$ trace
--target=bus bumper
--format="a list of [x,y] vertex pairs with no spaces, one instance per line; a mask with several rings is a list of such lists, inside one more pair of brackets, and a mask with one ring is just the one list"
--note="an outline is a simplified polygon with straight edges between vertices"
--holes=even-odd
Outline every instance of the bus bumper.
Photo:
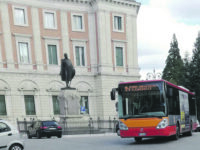
[[127,130],[120,130],[120,135],[122,138],[135,137],[150,137],[165,136],[170,136],[176,134],[176,126],[167,126],[166,128],[162,129],[156,129],[156,127],[152,127],[138,128],[130,128]]

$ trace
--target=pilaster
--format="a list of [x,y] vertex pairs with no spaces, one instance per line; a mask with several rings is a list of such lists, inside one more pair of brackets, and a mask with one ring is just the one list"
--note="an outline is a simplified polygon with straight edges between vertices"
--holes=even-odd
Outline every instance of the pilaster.
[[43,66],[42,53],[41,54],[42,50],[41,43],[40,28],[39,18],[38,9],[36,8],[31,8],[32,20],[33,33],[33,37],[35,52],[36,59],[37,69],[38,71],[42,71],[43,70]]
[[[70,54],[69,50],[70,52],[69,45],[69,36],[68,32],[69,34],[68,29],[68,23],[67,12],[61,11],[60,16],[61,14],[61,27],[62,39],[63,49],[63,53],[67,53],[68,55]],[[62,53],[61,56],[63,56]]]
[[12,13],[8,11],[8,5],[5,3],[1,3],[0,8],[1,13],[2,11],[2,24],[3,34],[5,49],[6,55],[7,65],[8,69],[14,69],[14,65],[13,50],[12,44],[9,43],[12,43],[11,33],[9,19],[8,20],[9,16],[9,13]]

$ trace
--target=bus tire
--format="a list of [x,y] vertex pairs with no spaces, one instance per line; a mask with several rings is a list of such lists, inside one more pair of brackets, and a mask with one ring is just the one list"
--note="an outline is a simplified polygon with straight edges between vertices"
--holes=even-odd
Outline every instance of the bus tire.
[[176,125],[176,133],[173,137],[174,140],[178,140],[180,136],[180,128],[178,122]]
[[140,137],[135,137],[135,141],[138,143],[140,143],[142,140],[142,138]]

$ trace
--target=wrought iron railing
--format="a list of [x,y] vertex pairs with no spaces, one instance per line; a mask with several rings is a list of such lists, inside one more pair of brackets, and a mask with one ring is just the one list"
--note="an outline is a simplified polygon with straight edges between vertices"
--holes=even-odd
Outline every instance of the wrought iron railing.
[[[108,120],[100,119],[100,117],[99,117],[96,119],[90,118],[86,120],[76,119],[69,119],[67,118],[60,122],[57,121],[62,128],[64,136],[65,135],[82,134],[92,134],[105,133],[109,133],[116,132],[116,127],[118,120],[119,119],[113,118],[109,118]],[[18,129],[20,132],[26,133],[28,129],[28,127],[36,120],[28,121],[26,119],[22,120],[21,121],[17,119],[17,123]]]

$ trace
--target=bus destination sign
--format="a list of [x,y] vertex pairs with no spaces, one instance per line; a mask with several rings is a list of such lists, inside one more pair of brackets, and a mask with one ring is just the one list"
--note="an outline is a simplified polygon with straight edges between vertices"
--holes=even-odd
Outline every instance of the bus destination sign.
[[133,85],[129,86],[125,86],[124,88],[125,92],[138,91],[146,91],[153,90],[154,88],[154,91],[156,87],[157,89],[157,85]]

